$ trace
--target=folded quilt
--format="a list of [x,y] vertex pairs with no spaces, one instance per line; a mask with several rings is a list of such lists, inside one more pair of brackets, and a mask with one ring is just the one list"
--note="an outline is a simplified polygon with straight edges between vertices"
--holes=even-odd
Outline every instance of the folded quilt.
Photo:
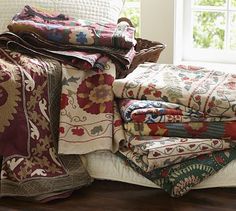
[[169,137],[147,136],[134,136],[126,132],[126,141],[122,143],[119,152],[132,161],[144,171],[149,172],[155,169],[164,167],[179,163],[184,161],[198,156],[204,154],[209,154],[215,151],[219,151],[227,149],[234,147],[235,144],[227,140],[221,139],[193,139],[189,138]]
[[40,55],[55,59],[81,69],[105,69],[106,64],[108,55],[115,62],[122,67],[123,70],[128,69],[135,55],[135,51],[133,47],[130,49],[121,49],[113,48],[102,46],[88,46],[68,44],[63,44],[47,40],[38,35],[34,33],[30,33],[23,31],[18,35],[11,32],[6,32],[0,35],[0,45],[12,50],[16,49],[19,51],[37,55]]
[[236,120],[236,117],[229,118],[207,117],[203,112],[195,111],[194,109],[178,104],[160,101],[143,100],[123,99],[119,99],[119,106],[122,118],[125,122],[142,123],[154,123],[183,122],[181,123],[190,122],[203,122],[226,121],[231,121]]
[[134,158],[133,160],[119,152],[117,152],[117,155],[124,159],[126,163],[130,166],[136,171],[143,175],[145,177],[149,179],[156,184],[161,187],[173,197],[179,197],[185,194],[192,189],[192,187],[198,184],[204,180],[217,172],[224,167],[233,160],[236,159],[236,149],[232,148],[227,150],[221,151],[217,151],[210,154],[204,154],[192,159],[188,160],[175,165],[156,169],[149,172],[144,171],[141,167],[134,162]]
[[124,124],[124,128],[129,132],[134,135],[147,136],[163,136],[172,137],[195,138],[226,138],[235,142],[236,138],[236,122],[202,122],[174,123],[137,123],[129,122]]
[[69,192],[82,186],[90,184],[92,180],[83,166],[79,157],[73,156],[62,157],[57,154],[57,144],[56,139],[58,135],[58,123],[59,111],[58,106],[60,99],[61,66],[57,61],[47,59],[40,57],[37,58],[21,54],[18,52],[7,51],[0,48],[0,127],[0,157],[3,156],[1,166],[0,197],[5,196],[23,197],[34,200],[47,200],[47,197],[52,198],[59,198],[68,196]]
[[131,27],[124,24],[100,23],[96,23],[83,20],[76,20],[68,16],[61,14],[51,13],[27,6],[26,5],[19,14],[15,15],[12,21],[8,26],[9,30],[17,34],[22,32],[26,32],[35,33],[46,39],[59,43],[67,44],[82,45],[91,45],[111,47],[129,49],[136,44],[136,40],[134,39],[134,35],[135,29]]
[[162,101],[179,104],[203,113],[210,117],[224,118],[227,117],[235,117],[236,99],[236,83],[235,81],[236,75],[224,72],[216,71],[198,67],[187,66],[181,66],[158,64],[150,63],[152,64],[143,64],[138,67],[124,79],[117,79],[113,85],[113,90],[116,97],[121,98],[126,98],[147,100]]

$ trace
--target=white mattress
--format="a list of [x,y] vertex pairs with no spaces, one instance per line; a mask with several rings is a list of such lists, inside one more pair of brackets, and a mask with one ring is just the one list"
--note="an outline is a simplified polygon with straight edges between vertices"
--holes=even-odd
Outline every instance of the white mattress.
[[[159,188],[157,185],[152,182],[141,175],[135,172],[131,167],[127,166],[123,160],[110,152],[106,151],[107,152],[96,152],[81,156],[83,162],[88,171],[92,177],[96,179],[108,180],[119,181],[139,185],[148,187]],[[236,159],[228,165],[217,173],[205,180],[201,183],[194,187],[194,189],[198,189],[218,187],[236,187]]]

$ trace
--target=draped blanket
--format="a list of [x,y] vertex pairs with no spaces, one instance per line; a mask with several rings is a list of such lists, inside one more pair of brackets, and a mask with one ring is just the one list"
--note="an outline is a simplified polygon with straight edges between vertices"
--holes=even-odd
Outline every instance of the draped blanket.
[[90,177],[82,165],[79,157],[73,156],[62,157],[57,154],[57,145],[56,141],[58,134],[59,101],[61,77],[61,65],[56,61],[43,58],[35,58],[0,48],[0,151],[0,155],[4,157],[1,165],[0,196],[9,196],[24,197],[35,200],[47,200],[50,198],[55,198],[67,196],[72,190],[88,184],[92,181]]
[[109,62],[104,71],[97,73],[91,70],[85,71],[79,70],[70,66],[64,66],[62,72],[62,88],[61,101],[60,122],[59,153],[64,154],[84,154],[98,150],[110,150],[114,152],[118,150],[119,144],[119,140],[123,138],[117,134],[117,140],[113,138],[115,133],[119,134],[119,131],[123,131],[121,126],[122,122],[118,111],[113,107],[116,106],[114,99],[114,95],[112,91],[112,85],[115,78],[115,67],[113,63]]

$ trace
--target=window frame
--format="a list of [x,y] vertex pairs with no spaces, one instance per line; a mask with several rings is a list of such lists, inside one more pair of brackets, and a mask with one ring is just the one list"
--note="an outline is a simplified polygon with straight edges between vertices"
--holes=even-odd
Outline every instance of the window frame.
[[[174,63],[187,62],[205,62],[216,63],[231,64],[235,65],[236,63],[235,56],[236,58],[236,51],[223,50],[213,49],[199,49],[191,47],[193,43],[192,40],[192,32],[191,34],[192,26],[192,12],[194,9],[192,10],[191,0],[175,0],[175,16],[174,14],[175,19],[174,40]],[[227,9],[229,9],[229,5],[227,3]],[[206,6],[205,9],[209,9]]]

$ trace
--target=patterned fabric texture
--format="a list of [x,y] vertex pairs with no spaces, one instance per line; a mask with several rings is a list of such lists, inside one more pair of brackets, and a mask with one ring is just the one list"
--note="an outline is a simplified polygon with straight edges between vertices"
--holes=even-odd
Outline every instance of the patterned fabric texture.
[[61,108],[60,119],[59,154],[83,154],[98,150],[102,150],[107,149],[113,151],[118,151],[118,143],[114,143],[113,134],[117,131],[116,127],[120,127],[122,122],[119,116],[115,118],[114,113],[116,109],[114,111],[114,96],[112,90],[112,84],[115,78],[115,67],[113,63],[109,62],[105,70],[97,73],[93,71],[78,71],[78,69],[68,66],[63,66],[62,81]]
[[120,71],[125,71],[130,65],[135,55],[135,51],[133,47],[130,49],[120,49],[101,46],[95,46],[73,45],[64,45],[60,43],[55,42],[51,42],[43,38],[38,35],[33,33],[29,33],[22,31],[21,32],[20,36],[10,32],[6,32],[0,35],[0,45],[5,46],[9,49],[17,49],[22,52],[37,55],[44,56],[49,58],[58,60],[59,61],[84,70],[91,69],[98,70],[96,69],[104,70],[108,59],[108,55],[116,64],[121,66]]
[[236,138],[235,133],[235,114],[236,96],[235,75],[203,68],[193,67],[153,64],[142,64],[124,79],[118,79],[113,82],[113,90],[116,97],[119,98],[119,106],[124,125],[126,135],[125,140],[120,142],[120,148],[117,154],[123,159],[135,170],[161,187],[173,197],[178,197],[188,192],[192,187],[218,171],[230,162],[236,158],[235,143]]
[[173,197],[178,197],[182,196],[192,189],[192,187],[209,177],[217,172],[233,160],[236,159],[236,149],[232,148],[232,149],[221,151],[215,152],[211,154],[206,154],[174,165],[169,167],[159,168],[149,172],[146,172],[141,168],[132,160],[131,160],[118,151],[117,155],[119,156],[136,171],[138,172],[156,184],[161,187]]
[[[58,123],[54,121],[50,121],[55,113],[58,109],[52,107],[56,105],[51,102],[56,99],[55,95],[60,95],[60,90],[57,85],[61,80],[61,65],[54,60],[32,57],[21,54],[17,52],[13,52],[0,49],[0,109],[1,113],[0,122],[0,153],[3,157],[1,168],[0,196],[7,196],[26,197],[33,200],[47,200],[47,198],[54,198],[66,196],[74,189],[90,184],[92,180],[83,166],[79,157],[73,156],[62,157],[57,154],[57,146],[56,141],[57,131],[53,131]],[[49,95],[52,87],[55,92]],[[53,114],[52,110],[55,110]]]
[[34,7],[43,8],[48,11],[53,12],[57,11],[64,14],[68,14],[72,17],[79,19],[89,20],[95,22],[101,22],[116,23],[123,6],[124,0],[95,0],[97,1],[91,0],[69,0],[65,1],[57,0],[14,0],[8,1],[2,0],[0,3],[0,8],[4,8],[0,14],[0,34],[6,30],[6,26],[10,23],[13,15],[17,13],[26,5],[30,5]]
[[124,123],[124,128],[128,131],[134,135],[151,136],[156,136],[154,135],[161,136],[174,137],[176,136],[186,138],[186,137],[193,138],[226,138],[230,140],[235,141],[236,140],[236,136],[235,132],[236,122],[200,122],[178,123],[136,123],[130,122],[128,123]]
[[206,118],[204,113],[182,105],[178,104],[160,101],[141,100],[125,99],[121,99],[119,102],[120,111],[122,117],[125,122],[142,123],[172,123],[203,122],[208,122],[227,121],[231,121],[236,120],[236,117],[229,118],[225,118],[211,117]]
[[91,45],[111,47],[129,49],[135,45],[136,41],[134,38],[134,28],[123,24],[101,23],[93,23],[86,20],[76,20],[63,14],[54,14],[33,8],[29,6],[25,6],[21,13],[14,16],[13,21],[8,25],[8,29],[12,32],[17,33],[24,32],[35,33],[48,40],[64,44],[87,45]]
[[0,44],[7,47],[9,49],[17,49],[22,52],[31,53],[56,59],[60,61],[78,68],[86,70],[87,69],[105,69],[109,56],[119,67],[116,71],[121,71],[129,68],[135,55],[135,51],[134,46],[137,42],[134,38],[134,28],[123,24],[104,23],[90,22],[86,20],[72,18],[63,14],[55,13],[51,13],[41,10],[33,8],[26,5],[20,14],[15,15],[13,21],[8,26],[10,32],[6,32],[0,35]]
[[126,157],[132,161],[141,168],[145,171],[149,172],[155,169],[164,167],[168,166],[185,161],[185,160],[193,158],[203,154],[207,154],[211,153],[215,151],[219,151],[227,149],[234,147],[235,144],[226,140],[220,139],[197,139],[185,138],[171,137],[149,136],[134,136],[126,132],[126,138],[127,142],[122,142],[122,146],[119,151]]
[[205,113],[205,116],[222,118],[229,117],[235,117],[236,99],[236,83],[235,81],[236,75],[219,71],[209,70],[204,68],[169,65],[155,64],[142,64],[135,71],[130,74],[124,79],[116,80],[113,85],[113,90],[117,98],[127,98],[149,100],[162,101],[180,104],[198,111]]

